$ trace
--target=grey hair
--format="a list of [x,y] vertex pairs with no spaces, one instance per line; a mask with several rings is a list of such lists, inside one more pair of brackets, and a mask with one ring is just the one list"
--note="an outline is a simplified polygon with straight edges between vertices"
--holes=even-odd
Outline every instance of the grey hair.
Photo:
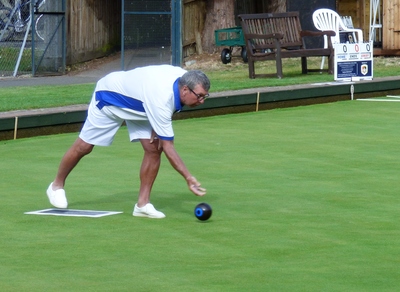
[[180,78],[179,82],[179,86],[181,87],[186,85],[187,86],[191,89],[195,88],[197,85],[201,85],[204,90],[209,91],[210,87],[210,81],[208,78],[202,71],[198,70],[192,70],[187,72]]

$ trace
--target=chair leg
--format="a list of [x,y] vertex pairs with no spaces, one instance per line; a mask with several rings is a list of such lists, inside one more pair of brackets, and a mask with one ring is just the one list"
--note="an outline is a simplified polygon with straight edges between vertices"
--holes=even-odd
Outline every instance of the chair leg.
[[282,65],[282,60],[281,58],[277,58],[276,60],[276,64],[277,76],[279,79],[283,78]]
[[328,58],[328,73],[330,74],[334,74],[334,54],[332,53]]
[[281,50],[279,42],[276,38],[275,41],[275,48],[276,46],[275,53],[275,60],[276,64],[277,76],[279,79],[283,78],[282,65]]
[[301,57],[302,70],[302,74],[306,74],[308,73],[307,62],[307,57]]
[[[324,37],[324,48],[328,48],[328,38],[325,34]],[[321,62],[320,71],[322,72],[324,67],[325,57],[326,56],[323,56]]]
[[321,62],[320,70],[322,71],[323,69],[325,60],[325,56],[323,56]]
[[248,61],[249,77],[251,79],[255,79],[255,75],[254,60],[249,59]]

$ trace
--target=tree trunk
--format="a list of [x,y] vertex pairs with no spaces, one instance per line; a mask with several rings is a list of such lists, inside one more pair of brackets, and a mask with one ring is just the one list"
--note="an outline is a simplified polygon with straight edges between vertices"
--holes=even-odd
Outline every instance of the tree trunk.
[[273,0],[275,1],[270,1],[268,8],[268,12],[275,13],[282,12],[286,12],[286,0]]
[[235,26],[235,16],[234,12],[235,4],[235,0],[207,0],[206,15],[205,25],[202,36],[202,50],[207,53],[213,53],[216,51],[215,38],[214,31],[218,29],[229,28]]

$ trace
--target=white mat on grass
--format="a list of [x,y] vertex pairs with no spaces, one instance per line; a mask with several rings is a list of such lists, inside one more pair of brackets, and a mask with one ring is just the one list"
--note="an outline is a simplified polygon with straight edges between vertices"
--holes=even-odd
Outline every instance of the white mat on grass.
[[386,102],[400,102],[400,100],[398,99],[379,99],[369,98],[367,99],[356,99],[359,101],[371,101]]
[[23,214],[36,215],[46,215],[61,216],[82,217],[88,217],[95,218],[112,215],[123,213],[124,212],[108,211],[100,211],[86,210],[64,209],[45,209],[43,210],[42,210],[26,212]]
[[400,96],[392,95],[387,95],[386,97],[391,99],[375,98],[359,99],[356,100],[365,101],[373,101],[390,102],[400,102]]

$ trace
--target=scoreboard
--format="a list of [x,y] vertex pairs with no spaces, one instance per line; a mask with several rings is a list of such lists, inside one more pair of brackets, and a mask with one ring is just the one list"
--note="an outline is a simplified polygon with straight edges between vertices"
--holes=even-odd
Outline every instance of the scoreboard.
[[362,43],[338,43],[334,44],[335,53],[334,80],[351,80],[355,81],[360,80],[372,80],[373,76],[373,46],[372,42],[366,42]]

